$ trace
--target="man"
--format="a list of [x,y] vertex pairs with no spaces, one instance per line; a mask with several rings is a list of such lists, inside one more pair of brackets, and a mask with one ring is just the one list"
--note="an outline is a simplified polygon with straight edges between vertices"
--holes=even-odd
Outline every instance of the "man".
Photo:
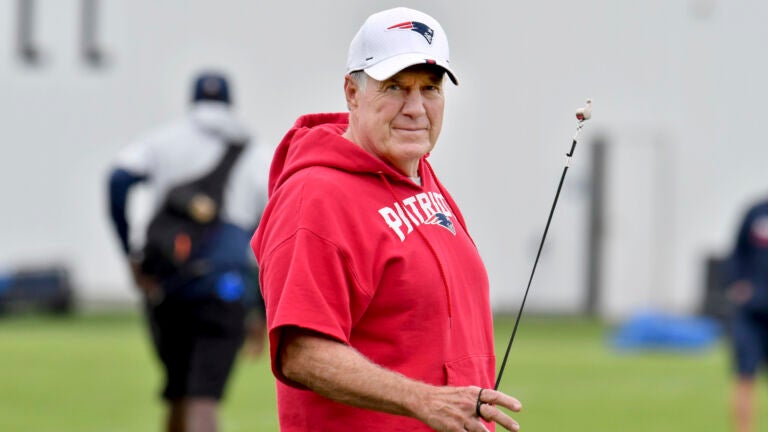
[[734,359],[736,379],[732,402],[732,407],[735,431],[740,432],[750,432],[754,430],[755,399],[754,395],[755,379],[759,369],[768,361],[768,202],[760,202],[750,208],[742,222],[731,259],[733,273],[732,282],[729,288],[729,296],[734,305],[731,320]]
[[[165,381],[163,395],[168,407],[166,431],[215,431],[217,427],[217,409],[236,356],[243,343],[248,319],[255,353],[260,350],[264,333],[264,320],[254,263],[248,244],[266,200],[266,175],[269,157],[259,147],[248,145],[248,133],[231,113],[229,85],[223,74],[203,73],[194,82],[191,110],[185,118],[150,133],[121,151],[111,174],[109,188],[112,219],[136,283],[146,298],[146,310],[156,352],[164,367]],[[154,216],[148,227],[144,247],[131,248],[129,225],[126,215],[127,195],[133,186],[146,180],[154,195]],[[170,259],[166,247],[169,240],[172,248]]]
[[444,105],[443,75],[457,83],[449,62],[448,41],[439,23],[425,13],[398,7],[371,15],[351,42],[344,87],[349,113],[308,115],[300,118],[276,151],[270,174],[270,200],[252,243],[261,271],[262,290],[267,309],[268,331],[273,372],[276,376],[281,431],[484,431],[494,428],[494,421],[513,431],[520,426],[497,407],[518,411],[522,407],[516,399],[492,389],[495,370],[494,347],[487,274],[457,206],[434,173],[427,159],[441,131]]

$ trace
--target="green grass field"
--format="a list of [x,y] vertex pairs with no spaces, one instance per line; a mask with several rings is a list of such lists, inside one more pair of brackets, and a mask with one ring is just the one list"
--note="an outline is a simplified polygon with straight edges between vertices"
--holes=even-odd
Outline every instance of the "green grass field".
[[[727,350],[721,345],[699,355],[666,353],[617,354],[604,344],[610,328],[596,322],[578,319],[546,319],[525,316],[500,388],[524,401],[524,412],[517,415],[523,430],[541,432],[608,431],[637,432],[729,431],[727,405],[729,385]],[[131,432],[160,430],[161,409],[158,401],[159,373],[139,316],[131,313],[77,316],[72,318],[14,317],[0,319],[0,432]],[[265,357],[255,360],[243,356],[236,367],[222,414],[222,431],[278,431],[273,382]],[[510,318],[497,317],[496,321],[498,357],[502,355],[513,324]],[[766,405],[763,398],[759,420],[762,427],[768,427]]]

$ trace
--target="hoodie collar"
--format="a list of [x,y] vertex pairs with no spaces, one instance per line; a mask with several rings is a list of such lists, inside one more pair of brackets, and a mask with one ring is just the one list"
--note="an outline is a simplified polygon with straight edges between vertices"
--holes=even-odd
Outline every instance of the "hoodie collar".
[[[276,150],[270,172],[269,189],[270,194],[294,174],[306,168],[323,166],[353,173],[383,175],[393,182],[402,182],[414,187],[418,187],[403,174],[390,165],[366,151],[358,145],[341,136],[347,130],[349,117],[348,113],[321,113],[305,115],[299,118],[283,139]],[[420,174],[423,175],[420,165]]]

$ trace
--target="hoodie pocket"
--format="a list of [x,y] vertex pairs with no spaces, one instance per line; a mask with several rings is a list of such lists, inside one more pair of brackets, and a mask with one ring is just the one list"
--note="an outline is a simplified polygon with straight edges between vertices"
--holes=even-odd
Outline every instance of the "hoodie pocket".
[[495,372],[495,356],[491,355],[476,355],[448,362],[444,364],[447,385],[452,386],[477,386],[483,388],[491,388],[494,386]]

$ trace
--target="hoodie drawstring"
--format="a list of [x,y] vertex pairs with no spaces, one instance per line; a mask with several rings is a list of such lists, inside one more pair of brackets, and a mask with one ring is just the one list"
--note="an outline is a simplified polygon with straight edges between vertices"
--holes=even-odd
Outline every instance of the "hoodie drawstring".
[[[447,302],[449,323],[452,321],[452,309],[451,298],[446,273],[443,265],[436,251],[426,235],[422,231],[419,226],[415,226],[414,229],[424,241],[438,265],[439,270],[443,284]],[[389,190],[394,200],[404,209],[407,207],[398,199],[391,184],[388,181],[382,172],[378,172],[378,174]]]

